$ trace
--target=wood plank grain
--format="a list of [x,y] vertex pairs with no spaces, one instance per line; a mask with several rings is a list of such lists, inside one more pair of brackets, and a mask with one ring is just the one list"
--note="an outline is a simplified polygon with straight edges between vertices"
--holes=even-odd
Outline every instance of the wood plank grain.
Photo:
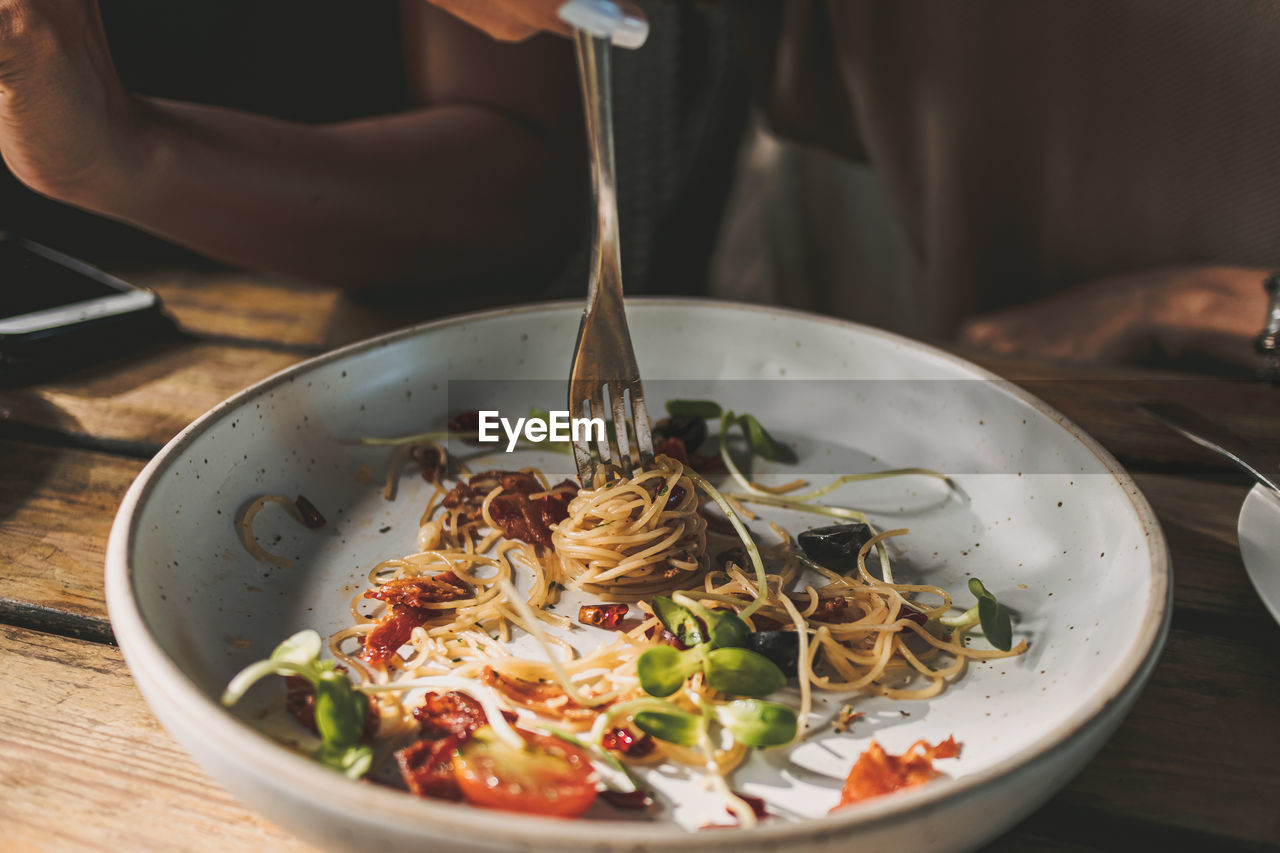
[[1209,472],[1234,470],[1223,459],[1165,428],[1134,408],[1136,403],[1147,400],[1182,402],[1264,448],[1280,456],[1280,435],[1273,426],[1280,420],[1280,388],[1256,380],[1220,378],[1119,366],[1050,363],[953,348],[955,353],[971,360],[1022,387],[1075,421],[1129,468]]
[[65,435],[121,441],[157,448],[197,417],[227,397],[249,385],[303,359],[301,355],[251,347],[206,343],[179,342],[168,345],[161,351],[151,350],[125,361],[77,371],[58,380],[26,388],[0,388],[0,421],[41,428]]
[[326,350],[412,324],[468,312],[527,302],[537,293],[496,284],[459,287],[401,288],[392,292],[351,295],[332,287],[293,282],[277,277],[234,270],[168,269],[121,273],[126,280],[156,290],[165,308],[184,330],[195,334]]
[[196,768],[153,718],[134,686],[117,648],[0,626],[0,655],[6,674],[6,688],[0,691],[0,800],[5,804],[0,846],[7,850],[72,851],[212,851],[307,850],[305,846],[240,805]]
[[[103,593],[103,562],[108,531],[120,500],[144,463],[138,460],[79,450],[0,441],[0,548],[0,619],[71,634],[80,622],[80,634],[98,638],[110,637]],[[40,619],[53,619],[58,624],[42,625]]]

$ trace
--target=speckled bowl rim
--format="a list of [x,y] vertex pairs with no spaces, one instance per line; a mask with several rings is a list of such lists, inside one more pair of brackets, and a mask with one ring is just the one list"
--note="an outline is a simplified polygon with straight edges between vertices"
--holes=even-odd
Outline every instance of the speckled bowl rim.
[[721,833],[691,833],[670,822],[650,824],[631,821],[570,821],[506,813],[496,822],[492,812],[406,796],[400,791],[355,783],[278,744],[240,721],[199,690],[161,647],[147,625],[134,592],[130,555],[137,538],[140,509],[172,460],[215,423],[251,400],[320,366],[444,328],[518,316],[581,309],[580,301],[557,301],[471,313],[433,321],[358,342],[293,365],[226,399],[181,431],[147,464],[125,495],[111,529],[106,556],[106,598],[112,627],[136,679],[157,691],[254,774],[311,794],[319,803],[341,803],[345,809],[395,823],[410,832],[424,830],[438,837],[452,833],[525,848],[536,838],[540,844],[592,848],[619,846],[685,850],[721,847],[728,841],[745,848],[771,847],[780,842],[840,837],[853,828],[897,820],[975,795],[1001,777],[1030,770],[1034,764],[1082,742],[1089,729],[1109,718],[1107,711],[1132,701],[1154,666],[1168,630],[1172,588],[1170,557],[1160,524],[1136,484],[1112,455],[1070,420],[1034,396],[981,367],[929,345],[865,325],[795,310],[709,299],[645,298],[628,300],[635,307],[708,308],[768,314],[832,326],[889,341],[970,373],[974,378],[1001,382],[1002,390],[1042,412],[1092,453],[1128,496],[1148,541],[1151,592],[1138,634],[1111,677],[1094,688],[1070,717],[1041,737],[1036,744],[983,771],[871,801],[824,818],[795,822],[770,822],[726,836]]

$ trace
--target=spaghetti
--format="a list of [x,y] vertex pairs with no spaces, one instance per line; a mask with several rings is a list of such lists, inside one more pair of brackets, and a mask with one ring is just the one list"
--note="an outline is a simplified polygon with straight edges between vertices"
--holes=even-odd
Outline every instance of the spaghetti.
[[[519,745],[521,734],[494,715],[514,712],[553,732],[578,732],[595,756],[636,765],[668,761],[703,768],[731,811],[744,825],[755,821],[751,807],[729,789],[725,777],[745,759],[750,746],[775,745],[801,738],[809,723],[815,691],[862,692],[901,700],[935,697],[973,661],[1015,656],[1028,648],[1025,639],[1007,650],[970,648],[964,638],[975,619],[941,621],[952,608],[951,595],[938,586],[891,582],[887,541],[907,530],[875,532],[858,550],[855,573],[841,574],[797,554],[786,531],[774,524],[777,543],[759,547],[735,513],[736,506],[678,460],[660,455],[649,470],[598,488],[582,489],[568,481],[552,486],[536,468],[461,476],[448,491],[442,483],[449,462],[442,446],[431,442],[425,450],[397,450],[393,471],[414,457],[435,487],[419,523],[418,552],[376,564],[350,606],[351,625],[329,637],[329,650],[350,671],[382,722],[382,737],[411,737],[418,729],[408,690],[450,687],[474,697],[503,742]],[[754,667],[767,675],[774,663],[746,647],[744,639],[763,632],[794,634],[794,665],[801,699],[798,713],[772,703],[745,705],[730,700],[733,695],[764,697],[777,685],[755,692],[744,673]],[[641,617],[584,654],[563,637],[574,624],[554,608],[566,588],[599,600],[634,603]],[[699,489],[726,512],[741,541],[711,565],[707,520],[700,513]],[[786,737],[734,725],[743,709],[792,725]],[[546,659],[520,658],[508,646],[517,629],[538,641]],[[254,501],[241,524],[247,546],[261,559],[276,559],[253,542],[251,520],[270,496]],[[655,690],[653,673],[664,667],[674,673],[670,691]],[[717,720],[734,737],[714,743],[710,724]],[[875,551],[882,578],[869,572],[865,558]],[[417,778],[409,783],[415,791],[435,789]],[[789,502],[826,493],[822,488]],[[770,493],[757,502],[782,501]],[[654,657],[664,644],[677,646]],[[527,592],[515,591],[518,576]]]

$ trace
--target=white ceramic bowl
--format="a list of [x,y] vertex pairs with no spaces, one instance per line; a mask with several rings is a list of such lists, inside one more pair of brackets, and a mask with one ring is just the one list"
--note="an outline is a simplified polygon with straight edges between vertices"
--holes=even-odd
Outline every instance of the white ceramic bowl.
[[[1038,806],[1082,767],[1119,723],[1152,669],[1168,625],[1170,574],[1163,537],[1146,501],[1118,464],[1082,431],[1039,401],[968,363],[915,342],[856,325],[780,310],[709,302],[658,300],[630,303],[629,316],[650,406],[657,408],[669,388],[682,396],[712,396],[752,413],[797,449],[801,474],[816,482],[844,470],[921,465],[952,473],[960,489],[949,497],[912,480],[853,486],[828,501],[869,506],[878,524],[913,528],[900,547],[899,576],[942,585],[964,602],[966,576],[979,575],[1017,614],[1016,633],[1031,639],[1030,652],[1018,658],[975,665],[939,698],[916,703],[858,700],[868,715],[848,736],[823,735],[787,754],[765,753],[737,774],[734,784],[797,820],[771,820],[752,830],[692,833],[673,821],[556,821],[417,799],[392,789],[352,782],[286,749],[258,731],[250,710],[225,711],[216,700],[231,674],[301,627],[332,631],[344,624],[347,604],[373,561],[411,551],[423,495],[406,475],[399,500],[389,503],[357,471],[364,465],[380,472],[387,450],[356,445],[352,437],[414,433],[440,426],[447,413],[484,404],[523,415],[526,395],[562,388],[581,308],[563,304],[505,310],[441,321],[355,345],[293,367],[231,398],[182,431],[144,470],[123,501],[107,550],[107,599],[116,636],[140,688],[161,722],[209,773],[249,805],[315,845],[351,850],[703,850],[731,843],[739,850],[914,849],[965,850],[997,835]],[[854,757],[874,735],[891,751],[953,734],[965,745],[960,759],[939,764],[949,778],[825,816]],[[238,542],[232,521],[247,498],[267,492],[304,493],[331,519],[318,534],[264,512],[258,530],[294,564],[284,569],[257,563]],[[692,792],[684,825],[702,821]]]

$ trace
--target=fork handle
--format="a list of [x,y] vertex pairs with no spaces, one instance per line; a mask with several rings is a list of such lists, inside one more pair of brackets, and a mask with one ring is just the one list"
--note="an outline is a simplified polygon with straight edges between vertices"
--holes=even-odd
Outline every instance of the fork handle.
[[601,300],[616,302],[619,312],[623,303],[620,259],[612,105],[611,64],[609,42],[578,29],[575,38],[589,145],[592,181],[597,210],[596,230],[592,244],[586,312],[592,314]]

